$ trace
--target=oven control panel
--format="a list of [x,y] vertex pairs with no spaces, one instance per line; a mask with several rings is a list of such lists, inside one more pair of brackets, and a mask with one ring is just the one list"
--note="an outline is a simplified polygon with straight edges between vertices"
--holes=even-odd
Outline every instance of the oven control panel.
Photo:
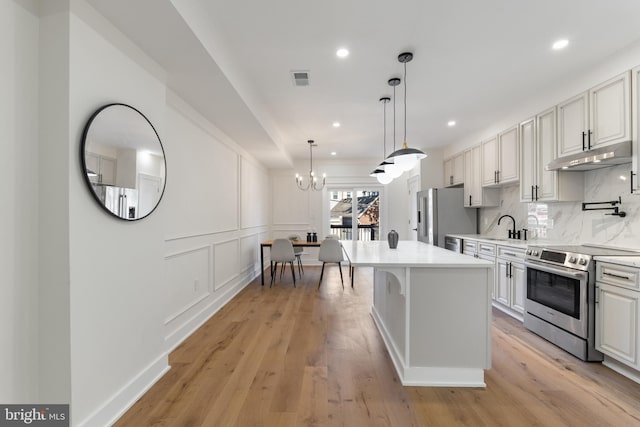
[[525,260],[534,260],[543,262],[558,266],[562,266],[575,269],[586,271],[591,263],[591,256],[587,255],[552,249],[541,247],[528,247],[525,254]]

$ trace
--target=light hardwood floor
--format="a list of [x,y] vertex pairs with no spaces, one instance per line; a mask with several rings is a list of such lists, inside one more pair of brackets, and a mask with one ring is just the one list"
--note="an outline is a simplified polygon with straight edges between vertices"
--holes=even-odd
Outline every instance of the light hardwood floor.
[[120,419],[118,426],[473,426],[640,426],[640,386],[599,364],[582,362],[523,328],[520,323],[493,309],[492,369],[486,372],[487,389],[402,387],[370,315],[372,269],[357,269],[355,288],[350,288],[345,277],[345,290],[341,286],[337,267],[328,267],[321,289],[317,289],[320,268],[307,267],[301,281],[293,289],[290,274],[272,287],[261,287],[259,278],[247,287],[170,355],[171,370]]

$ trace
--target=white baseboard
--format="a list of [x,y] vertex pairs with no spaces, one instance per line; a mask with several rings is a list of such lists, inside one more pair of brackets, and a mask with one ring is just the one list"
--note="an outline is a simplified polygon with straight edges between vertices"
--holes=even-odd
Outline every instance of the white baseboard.
[[164,353],[150,364],[128,383],[118,391],[99,408],[79,423],[73,423],[73,425],[81,426],[111,426],[132,406],[136,403],[138,399],[148,391],[163,375],[171,369],[168,363],[168,354]]
[[234,296],[252,282],[259,273],[254,269],[242,273],[238,282],[224,291],[213,301],[193,316],[172,334],[165,338],[166,351],[128,383],[119,390],[98,409],[81,422],[72,424],[82,427],[87,426],[111,426],[123,415],[163,376],[169,371],[168,354],[194,332],[212,316],[231,300]]
[[605,366],[634,381],[635,382],[640,384],[640,371],[633,369],[633,368],[622,363],[605,355],[604,360],[602,363]]
[[198,312],[196,313],[170,334],[165,337],[165,348],[168,354],[172,351],[199,328],[214,315],[232,299],[243,289],[251,283],[259,274],[255,269],[241,274],[239,279],[235,284],[228,286],[228,288],[218,293],[217,297]]

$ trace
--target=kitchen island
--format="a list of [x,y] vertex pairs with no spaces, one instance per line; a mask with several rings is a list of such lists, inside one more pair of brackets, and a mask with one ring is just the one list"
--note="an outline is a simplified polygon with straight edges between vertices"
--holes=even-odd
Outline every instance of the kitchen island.
[[400,241],[396,249],[390,249],[386,241],[340,241],[352,266],[370,266],[374,268],[374,293],[372,309],[372,316],[382,337],[403,385],[426,386],[484,387],[484,370],[491,367],[491,292],[493,285],[493,263],[460,254],[417,241]]

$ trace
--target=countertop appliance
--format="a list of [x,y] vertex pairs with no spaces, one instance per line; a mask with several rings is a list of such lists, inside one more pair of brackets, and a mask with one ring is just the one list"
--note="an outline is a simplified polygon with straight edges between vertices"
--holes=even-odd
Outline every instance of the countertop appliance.
[[525,327],[569,352],[580,359],[588,361],[603,361],[603,355],[595,349],[595,308],[596,300],[595,277],[595,256],[638,256],[639,252],[591,245],[563,246],[546,246],[528,245],[525,256],[525,266],[526,288],[524,322]]
[[453,251],[457,253],[462,253],[463,251],[462,238],[458,237],[449,236],[445,236],[445,249]]
[[417,225],[418,240],[441,247],[445,247],[445,234],[478,234],[478,217],[477,208],[464,208],[464,188],[431,188],[417,193],[418,218]]

